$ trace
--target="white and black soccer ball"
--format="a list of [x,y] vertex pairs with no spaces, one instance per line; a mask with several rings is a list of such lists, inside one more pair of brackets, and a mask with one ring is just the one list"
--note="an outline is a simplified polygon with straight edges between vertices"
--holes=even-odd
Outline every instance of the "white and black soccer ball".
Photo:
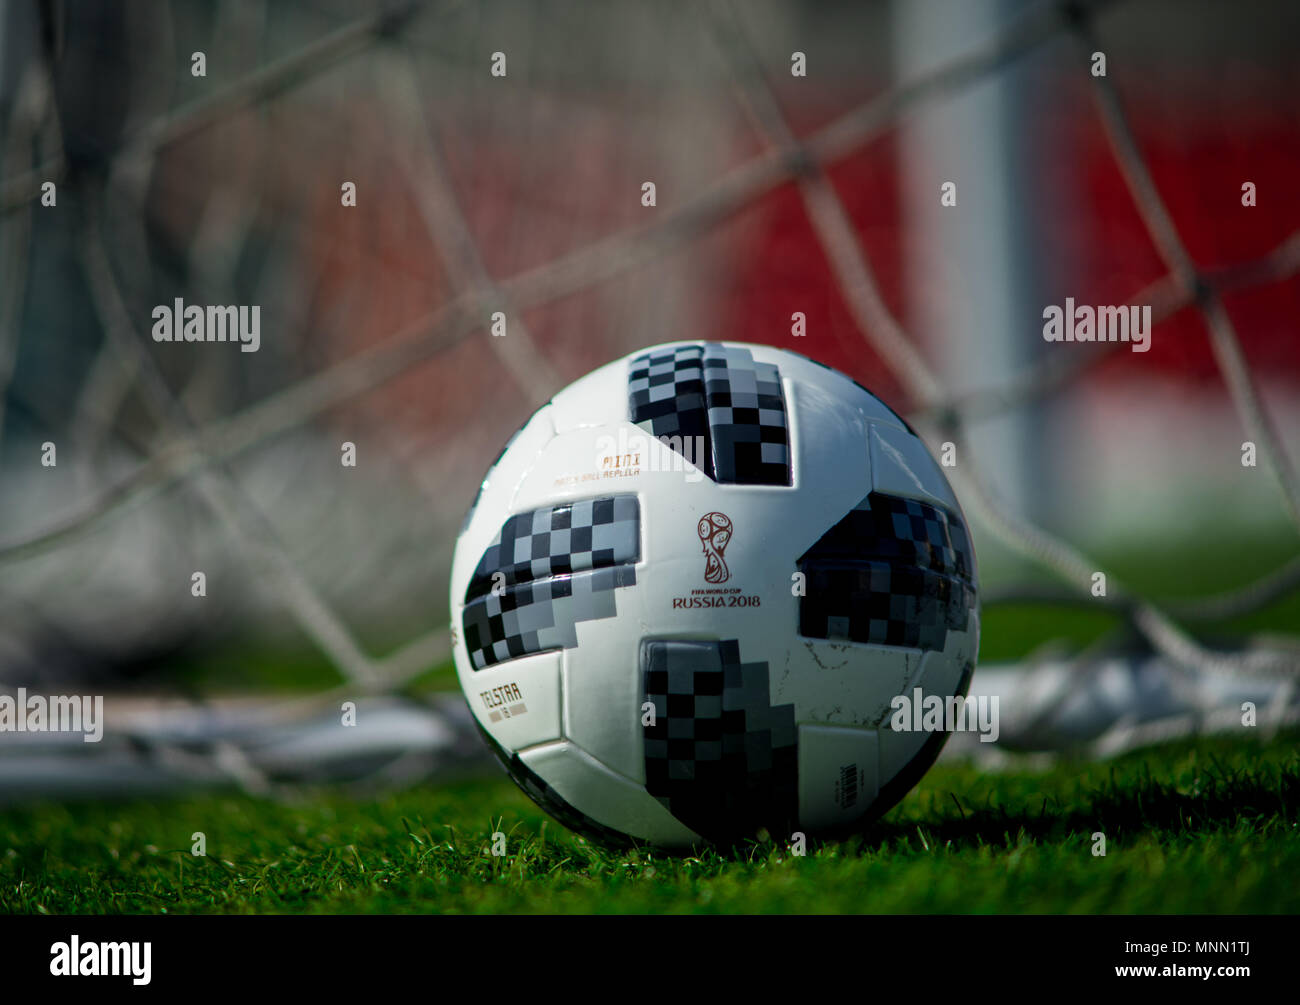
[[481,730],[517,784],[566,826],[609,842],[641,841],[672,848],[739,841],[758,832],[836,836],[859,828],[897,802],[935,760],[947,733],[892,730],[895,695],[965,695],[978,649],[976,570],[966,523],[942,471],[905,421],[853,380],[805,357],[764,345],[676,341],[604,365],[556,395],[517,432],[489,471],[457,541],[451,579],[454,656],[460,682]]

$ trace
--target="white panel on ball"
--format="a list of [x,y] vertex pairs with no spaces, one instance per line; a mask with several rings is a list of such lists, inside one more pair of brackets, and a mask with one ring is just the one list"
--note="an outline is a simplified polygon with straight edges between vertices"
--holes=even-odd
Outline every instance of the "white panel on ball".
[[[789,397],[795,453],[804,491],[787,506],[788,518],[782,528],[782,541],[795,559],[815,542],[826,530],[864,499],[872,488],[867,439],[868,428],[857,409],[819,385],[793,384]],[[826,478],[827,472],[834,472],[834,478]]]
[[799,824],[804,827],[832,829],[845,826],[862,817],[875,800],[878,792],[878,753],[876,732],[871,730],[804,724],[799,727]]
[[519,757],[564,800],[578,808],[602,826],[669,847],[686,847],[699,842],[700,837],[679,822],[640,785],[617,774],[571,743],[560,741],[520,751]]
[[926,725],[924,703],[928,697],[933,696],[946,703],[948,698],[954,695],[964,668],[942,652],[927,652],[924,656],[918,673],[913,681],[901,694],[907,701],[897,718],[894,713],[885,719],[880,729],[880,778],[882,786],[909,764],[934,731],[916,727]]
[[774,675],[774,703],[793,702],[797,720],[851,726],[876,727],[891,713],[890,700],[907,689],[918,674],[923,656],[920,650],[862,644],[853,642],[800,638],[789,648],[784,667]]
[[613,418],[625,417],[628,400],[626,381],[620,367],[623,361],[616,361],[599,368],[569,385],[552,400],[553,420],[556,432],[561,434],[593,425],[604,425]]
[[564,667],[564,736],[614,770],[640,783],[644,782],[640,721],[641,685],[638,661],[639,646],[630,646],[614,623],[595,622],[578,626],[580,660],[566,659]]
[[957,514],[961,511],[945,477],[921,440],[905,430],[883,426],[873,426],[871,433],[871,459],[874,491],[937,503]]
[[562,738],[561,653],[552,651],[516,658],[466,675],[462,680],[463,688],[479,721],[494,739],[509,751]]

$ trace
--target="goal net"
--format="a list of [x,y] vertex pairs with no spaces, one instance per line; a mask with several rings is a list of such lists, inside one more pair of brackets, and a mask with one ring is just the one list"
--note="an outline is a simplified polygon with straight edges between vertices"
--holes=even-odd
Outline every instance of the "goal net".
[[[982,653],[971,691],[1001,698],[999,742],[950,743],[951,757],[1113,752],[1209,731],[1296,723],[1300,388],[1300,126],[1294,115],[1300,9],[1284,1],[1229,8],[1168,2],[603,5],[174,3],[89,11],[13,3],[0,21],[0,690],[106,693],[111,735],[100,745],[0,736],[0,794],[129,791],[213,782],[266,791],[299,779],[406,780],[474,768],[481,752],[448,667],[447,582],[452,544],[483,472],[521,420],[569,381],[637,347],[680,338],[751,340],[797,350],[847,372],[907,416],[943,463],[972,522],[981,567]],[[366,709],[342,745],[333,726],[347,701]],[[197,345],[182,341],[186,306],[206,305]]]

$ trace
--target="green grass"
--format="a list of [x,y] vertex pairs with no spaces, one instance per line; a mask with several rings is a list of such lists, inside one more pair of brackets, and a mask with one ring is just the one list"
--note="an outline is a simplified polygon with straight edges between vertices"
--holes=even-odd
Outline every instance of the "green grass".
[[[650,851],[610,852],[579,839],[546,817],[502,777],[355,801],[327,790],[290,805],[231,795],[136,803],[28,807],[0,813],[0,912],[421,912],[1134,912],[1239,913],[1300,911],[1300,757],[1293,732],[1272,739],[1209,740],[1177,745],[1104,763],[1063,763],[1045,772],[990,773],[962,764],[940,764],[867,835],[847,842],[810,845],[804,858],[773,842],[681,859]],[[208,857],[189,854],[194,831],[206,833]],[[507,834],[505,857],[491,855],[492,832]],[[1096,831],[1106,834],[1106,856],[1092,854]]]
[[[809,846],[802,858],[777,841],[679,859],[655,851],[610,852],[576,837],[551,820],[502,776],[357,800],[333,790],[304,792],[293,805],[222,793],[169,801],[28,806],[0,811],[0,912],[35,912],[421,912],[953,912],[1294,913],[1300,910],[1300,732],[1268,739],[1247,735],[1171,745],[1105,763],[1061,762],[1046,772],[1021,768],[996,774],[959,763],[936,765],[901,803],[864,836],[847,842]],[[1276,544],[1208,540],[1191,549],[1135,550],[1101,557],[1130,586],[1156,598],[1219,592],[1248,581],[1278,563]],[[326,661],[312,651],[249,641],[168,666],[169,681],[200,693],[315,690],[339,683]],[[1121,627],[1116,615],[1098,610],[1005,605],[984,610],[981,662],[1018,659],[1047,642],[1077,648]],[[1203,630],[1230,636],[1300,624],[1300,594],[1292,594],[1262,612]],[[455,688],[454,671],[445,665],[426,672],[413,690]],[[206,834],[207,857],[190,854],[193,832]],[[506,856],[491,855],[492,833],[507,834]],[[1106,856],[1093,856],[1093,833],[1106,836]]]

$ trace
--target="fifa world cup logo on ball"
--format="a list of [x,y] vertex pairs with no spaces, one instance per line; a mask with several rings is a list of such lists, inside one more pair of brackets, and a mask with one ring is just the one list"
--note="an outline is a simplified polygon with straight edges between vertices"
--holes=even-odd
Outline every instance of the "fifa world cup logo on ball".
[[725,582],[731,577],[723,556],[726,548],[732,536],[732,520],[721,512],[714,511],[707,514],[700,519],[697,530],[706,558],[705,580],[709,583],[717,584]]

